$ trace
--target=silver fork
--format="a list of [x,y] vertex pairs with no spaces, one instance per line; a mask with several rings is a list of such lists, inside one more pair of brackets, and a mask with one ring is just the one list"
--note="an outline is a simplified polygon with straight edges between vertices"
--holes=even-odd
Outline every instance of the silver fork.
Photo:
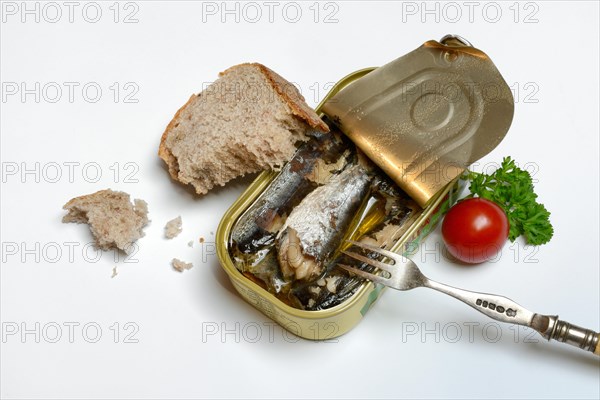
[[346,255],[386,272],[389,277],[368,272],[348,265],[338,264],[343,269],[376,283],[400,290],[409,290],[420,287],[427,287],[449,295],[465,303],[491,318],[503,322],[526,326],[538,331],[545,339],[551,339],[570,344],[600,356],[600,335],[596,332],[579,327],[560,320],[555,316],[544,315],[531,312],[508,298],[497,295],[470,291],[449,286],[429,279],[422,273],[414,262],[406,257],[371,245],[352,241],[347,241],[355,246],[375,253],[393,260],[392,264],[372,259],[352,251],[341,251]]

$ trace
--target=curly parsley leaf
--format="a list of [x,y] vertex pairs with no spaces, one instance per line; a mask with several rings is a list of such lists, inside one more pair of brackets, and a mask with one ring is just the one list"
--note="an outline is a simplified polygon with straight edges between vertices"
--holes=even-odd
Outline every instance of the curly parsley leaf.
[[528,244],[535,245],[545,244],[552,238],[554,231],[549,219],[550,213],[543,205],[537,202],[537,194],[535,193],[531,175],[527,171],[520,169],[510,157],[504,157],[500,167],[493,173],[488,175],[469,171],[467,178],[470,182],[469,189],[472,193],[467,197],[480,197],[494,202],[504,209],[509,221],[509,239],[513,241],[523,234]]

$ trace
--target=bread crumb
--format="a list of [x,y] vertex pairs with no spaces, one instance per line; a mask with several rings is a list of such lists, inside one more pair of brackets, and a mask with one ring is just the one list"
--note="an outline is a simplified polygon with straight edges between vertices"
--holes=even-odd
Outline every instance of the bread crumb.
[[194,243],[194,241],[189,241],[188,244],[189,247],[193,247]]
[[174,258],[171,263],[173,268],[181,273],[182,271],[191,269],[194,265],[191,263],[187,263],[175,258]]
[[113,248],[122,249],[125,253],[130,253],[135,249],[132,245],[140,238],[144,236],[143,228],[150,222],[147,217],[148,211],[146,202],[135,198],[133,206],[130,201],[130,195],[124,192],[107,189],[72,199],[62,207],[69,212],[61,219],[65,223],[75,222],[88,224],[96,242],[96,246],[104,251]]
[[201,244],[205,242],[205,238],[204,237],[200,237],[199,239],[199,243],[201,243]]
[[111,278],[113,278],[117,276],[118,274],[117,268],[115,265],[112,270],[112,273]]
[[164,229],[165,231],[165,237],[168,239],[172,239],[177,236],[182,232],[182,221],[181,216],[178,216],[178,217],[171,220],[167,222]]

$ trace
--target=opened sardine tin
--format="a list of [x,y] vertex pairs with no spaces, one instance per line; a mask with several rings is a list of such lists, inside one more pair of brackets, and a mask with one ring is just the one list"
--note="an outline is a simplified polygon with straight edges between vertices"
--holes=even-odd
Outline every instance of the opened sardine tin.
[[344,133],[421,206],[425,206],[441,189],[463,172],[466,167],[487,154],[499,144],[511,126],[514,110],[514,100],[510,89],[488,56],[458,36],[448,35],[440,41],[428,41],[417,49],[375,70],[330,98],[322,105],[322,111],[332,119]]
[[[407,254],[417,249],[418,245],[438,223],[445,212],[455,202],[464,182],[456,178],[468,164],[493,149],[503,137],[512,120],[513,104],[510,90],[486,55],[455,37],[448,37],[439,42],[429,41],[415,51],[383,67],[357,71],[338,81],[315,111],[325,113],[339,125],[344,133],[422,206],[402,235],[389,250]],[[230,208],[221,220],[216,236],[217,254],[234,287],[244,299],[286,329],[303,338],[321,340],[339,336],[347,332],[358,323],[382,293],[382,287],[366,280],[348,300],[327,309],[309,311],[289,306],[238,270],[232,257],[232,233],[238,221],[277,177],[278,172],[264,171]]]

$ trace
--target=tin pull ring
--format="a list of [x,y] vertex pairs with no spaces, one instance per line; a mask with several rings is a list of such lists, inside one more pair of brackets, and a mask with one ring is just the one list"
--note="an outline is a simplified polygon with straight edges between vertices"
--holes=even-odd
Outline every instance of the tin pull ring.
[[439,42],[444,45],[454,47],[473,47],[473,46],[469,41],[462,37],[458,35],[454,34],[447,34],[441,38]]

